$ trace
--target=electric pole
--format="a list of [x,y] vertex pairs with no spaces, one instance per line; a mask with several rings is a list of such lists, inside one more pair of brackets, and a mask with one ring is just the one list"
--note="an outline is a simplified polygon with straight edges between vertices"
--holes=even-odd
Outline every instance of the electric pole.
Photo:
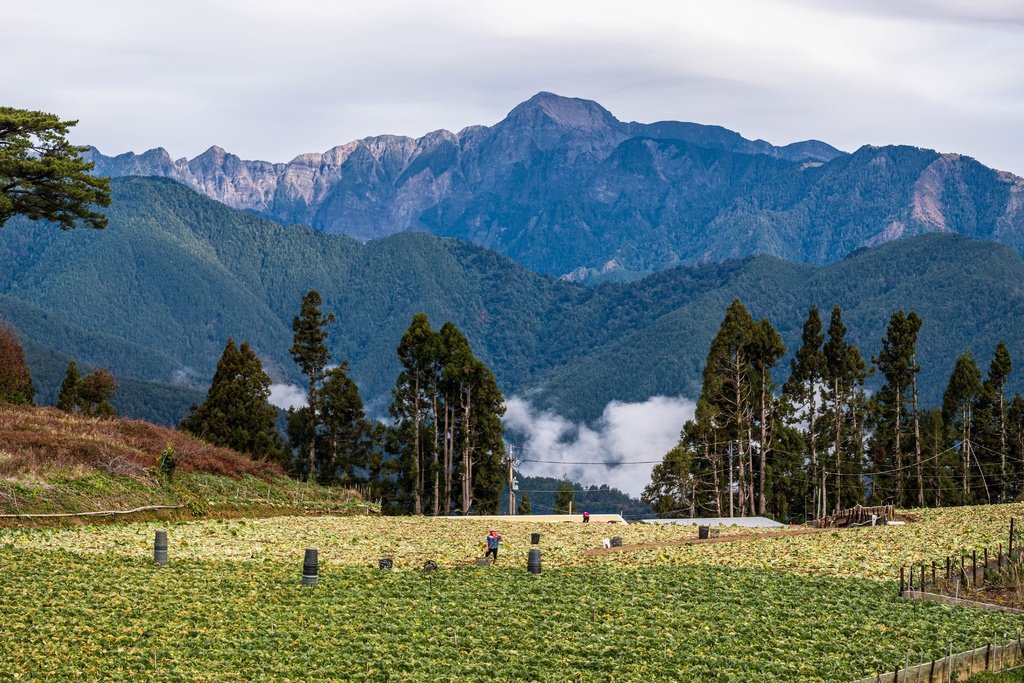
[[508,476],[509,498],[509,506],[508,513],[511,517],[516,514],[516,492],[518,489],[518,482],[515,478],[513,468],[516,463],[514,459],[514,451],[515,447],[510,443],[507,448],[508,452]]

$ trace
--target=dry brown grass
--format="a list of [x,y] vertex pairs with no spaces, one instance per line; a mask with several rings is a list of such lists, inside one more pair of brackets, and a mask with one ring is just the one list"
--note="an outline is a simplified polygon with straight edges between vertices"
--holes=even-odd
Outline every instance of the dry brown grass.
[[100,470],[116,476],[128,476],[141,481],[152,481],[151,469],[155,466],[160,453],[170,444],[176,452],[179,468],[184,471],[197,471],[237,478],[245,475],[268,477],[283,474],[276,463],[256,460],[232,450],[209,445],[187,433],[137,420],[121,419],[106,420],[73,415],[51,408],[37,408],[0,404],[0,478],[44,477],[48,472],[87,469]]

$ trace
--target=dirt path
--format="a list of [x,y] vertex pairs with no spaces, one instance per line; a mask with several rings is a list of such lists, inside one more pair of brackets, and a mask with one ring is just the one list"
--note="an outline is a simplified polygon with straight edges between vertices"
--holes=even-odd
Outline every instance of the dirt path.
[[608,548],[591,548],[584,551],[584,555],[606,555],[639,550],[688,545],[716,544],[755,539],[769,539],[792,536],[815,534],[826,532],[837,532],[842,530],[837,528],[815,528],[800,527],[764,532],[750,532],[725,535],[713,538],[701,539],[691,537],[670,541],[651,543],[632,544]]

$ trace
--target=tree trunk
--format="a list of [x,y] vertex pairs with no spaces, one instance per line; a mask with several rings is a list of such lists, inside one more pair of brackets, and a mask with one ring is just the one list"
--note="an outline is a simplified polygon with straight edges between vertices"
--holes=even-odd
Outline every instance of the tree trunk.
[[818,466],[816,444],[816,429],[815,425],[816,399],[814,382],[809,382],[808,405],[808,418],[810,455],[813,487],[812,485],[813,498],[815,506],[815,516],[821,516],[821,511],[819,506],[823,506],[822,501],[822,492],[819,488],[818,478]]
[[768,448],[767,409],[766,403],[767,399],[766,374],[768,370],[762,371],[761,392],[761,398],[760,413],[761,411],[760,425],[761,437],[760,435],[761,446],[759,456],[758,507],[758,514],[763,516],[766,512],[765,489],[766,463],[766,459]]
[[440,506],[440,471],[438,459],[438,434],[439,430],[437,389],[436,391],[436,386],[432,392],[433,413],[432,414],[434,426],[434,441],[432,453],[432,458],[434,473],[433,484],[432,507],[432,512],[435,517],[439,514]]
[[902,428],[901,419],[903,399],[902,387],[894,386],[895,392],[896,409],[895,430],[895,465],[897,477],[894,499],[894,504],[899,507],[902,503],[903,477],[902,462],[902,455],[901,432]]
[[[918,406],[917,375],[913,374],[912,393],[915,447],[915,457],[918,491],[918,507],[925,507],[924,480],[920,438],[920,428]],[[916,356],[911,362],[916,362]]]
[[969,424],[970,416],[969,408],[965,406],[962,412],[963,429],[961,449],[962,451],[962,486],[963,504],[969,500],[969,467],[970,457]]
[[473,448],[470,428],[471,424],[470,416],[471,412],[471,397],[472,387],[468,385],[462,394],[463,424],[463,489],[462,509],[463,515],[468,515],[472,505],[472,466]]
[[421,442],[420,425],[421,419],[420,412],[419,375],[415,374],[413,384],[413,394],[412,398],[413,404],[414,429],[413,460],[414,486],[414,515],[422,515],[422,499],[423,481],[421,463]]
[[834,446],[835,450],[836,478],[836,504],[838,508],[842,508],[842,478],[843,474],[841,460],[841,430],[843,411],[845,404],[839,388],[839,378],[833,379],[833,407],[835,418],[834,428],[835,436]]
[[309,470],[307,479],[309,483],[315,483],[316,479],[315,464],[315,450],[317,421],[316,414],[315,389],[315,378],[311,376],[310,381],[308,395],[308,404],[310,411],[310,440],[308,456],[308,462]]
[[1007,437],[1004,412],[1005,408],[1005,399],[1003,391],[1003,387],[1000,387],[999,394],[999,418],[1000,440],[1000,489],[999,502],[1006,502],[1007,476]]
[[754,514],[756,510],[755,503],[755,473],[753,460],[752,421],[752,410],[751,414],[747,416],[747,469],[749,478],[748,493],[748,504],[747,508],[750,512],[750,514]]
[[445,480],[445,498],[444,515],[450,514],[451,509],[454,450],[454,436],[452,433],[452,423],[453,409],[446,400],[444,408],[445,413],[444,426],[444,458]]

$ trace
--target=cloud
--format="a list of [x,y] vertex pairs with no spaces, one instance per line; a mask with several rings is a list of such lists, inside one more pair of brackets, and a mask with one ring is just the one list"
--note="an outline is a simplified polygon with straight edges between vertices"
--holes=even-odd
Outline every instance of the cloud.
[[537,410],[525,398],[509,397],[503,422],[509,437],[522,443],[522,451],[516,454],[517,459],[542,462],[523,462],[519,470],[525,475],[533,476],[564,477],[588,485],[606,484],[638,497],[649,481],[654,464],[677,443],[682,425],[694,416],[695,404],[690,399],[655,396],[641,403],[610,402],[593,426],[573,422],[550,411]]
[[7,69],[0,76],[7,105],[47,110],[79,121],[73,139],[111,154],[163,145],[175,156],[194,156],[215,143],[244,158],[283,161],[369,135],[392,133],[418,136],[432,129],[494,123],[516,104],[541,89],[598,100],[623,120],[681,119],[722,125],[779,144],[815,136],[846,150],[865,144],[905,143],[972,155],[990,165],[1022,173],[1024,92],[1024,11],[1016,0],[909,0],[903,2],[824,0],[725,0],[721,3],[635,2],[627,12],[610,0],[499,3],[450,0],[421,5],[378,0],[273,2],[269,0],[159,3],[53,1],[44,3],[8,3],[4,13],[9,25],[44,27],[54,50],[39,50],[38,31],[9,32],[0,48],[8,63],[31,54],[32,69]]
[[286,384],[271,384],[269,402],[280,409],[299,408],[306,406],[306,390],[296,385]]

